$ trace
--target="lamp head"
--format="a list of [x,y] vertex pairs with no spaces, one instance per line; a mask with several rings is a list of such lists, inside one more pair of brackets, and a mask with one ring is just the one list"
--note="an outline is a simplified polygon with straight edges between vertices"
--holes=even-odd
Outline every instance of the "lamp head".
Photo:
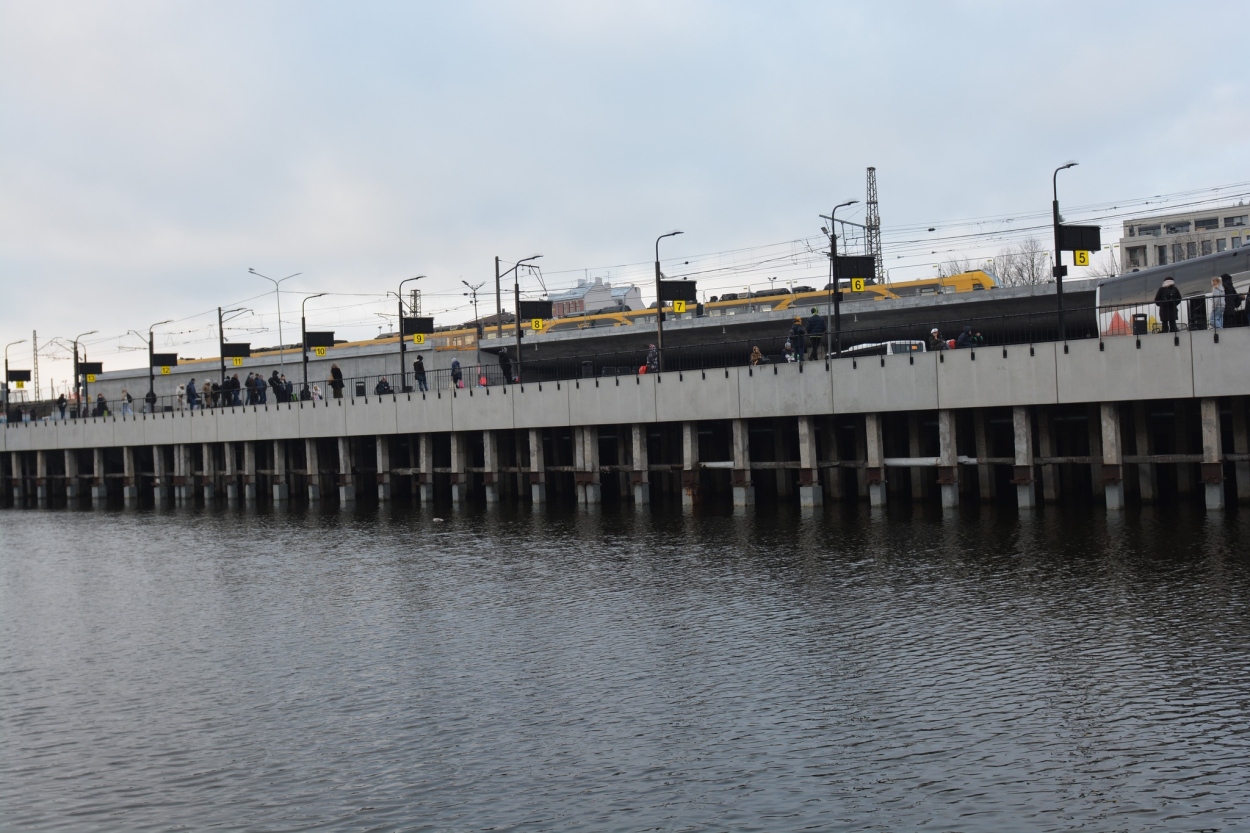
[[1062,166],[1061,166],[1060,170],[1065,169],[1071,168],[1076,166],[1080,163],[1074,160],[1068,162]]
[[856,199],[851,199],[840,204],[836,207],[839,208],[845,207],[856,204],[860,201]]

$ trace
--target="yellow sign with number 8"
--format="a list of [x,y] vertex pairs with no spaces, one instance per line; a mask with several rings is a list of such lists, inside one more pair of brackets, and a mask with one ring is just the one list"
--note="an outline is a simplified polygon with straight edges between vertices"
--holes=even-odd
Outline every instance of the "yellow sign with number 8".
[[540,318],[535,318],[531,320],[531,327],[532,331],[537,332],[541,332],[544,328],[544,320]]
[[1082,250],[1074,251],[1075,265],[1080,266],[1088,266],[1090,262],[1089,251]]
[[171,371],[171,366],[161,366],[161,375],[169,375]]
[[853,292],[862,292],[865,288],[865,279],[861,278],[855,278],[851,280],[851,287]]

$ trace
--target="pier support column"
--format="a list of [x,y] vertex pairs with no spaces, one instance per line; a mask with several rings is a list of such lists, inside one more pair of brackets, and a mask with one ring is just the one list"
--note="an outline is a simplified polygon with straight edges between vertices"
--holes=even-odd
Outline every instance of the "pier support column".
[[821,432],[825,461],[834,464],[821,469],[826,492],[831,500],[841,500],[843,496],[843,490],[840,449],[836,421],[834,417],[827,417],[822,421]]
[[338,480],[340,505],[346,505],[356,502],[356,487],[352,473],[352,451],[350,437],[339,437],[337,441],[338,445],[338,461],[339,465]]
[[289,500],[289,486],[287,474],[287,466],[286,443],[282,440],[275,440],[272,444],[272,460],[273,479],[272,486],[273,500],[275,504],[284,503]]
[[318,502],[322,499],[322,486],[320,460],[318,443],[317,439],[307,438],[304,440],[305,446],[305,471],[307,498],[311,504]]
[[[1180,454],[1189,453],[1190,444],[1189,437],[1190,418],[1186,400],[1174,400],[1173,405],[1174,409],[1175,453]],[[1178,494],[1185,495],[1191,494],[1193,490],[1193,475],[1191,463],[1176,463],[1176,481]]]
[[379,502],[388,502],[392,496],[390,453],[390,437],[386,435],[376,435],[377,494]]
[[746,419],[734,419],[731,424],[732,432],[732,446],[734,467],[732,475],[733,497],[734,507],[750,506],[755,504],[755,492],[752,480],[748,427]]
[[246,505],[255,505],[258,497],[257,480],[256,446],[254,441],[244,441],[243,446],[244,459],[243,478],[243,498]]
[[1203,446],[1202,479],[1204,486],[1206,508],[1210,511],[1217,511],[1225,509],[1222,442],[1220,427],[1218,400],[1214,398],[1203,398],[1201,402],[1201,421]]
[[451,497],[453,504],[459,504],[467,500],[468,496],[465,467],[465,462],[467,454],[466,437],[462,432],[452,432],[450,436],[451,452]]
[[47,475],[47,456],[48,452],[44,450],[40,450],[36,452],[36,467],[35,488],[36,498],[39,506],[46,506],[48,501],[49,493]]
[[799,477],[799,488],[800,506],[815,508],[823,504],[823,496],[818,477],[818,463],[815,420],[810,416],[799,416],[798,421],[799,459],[800,464]]
[[434,495],[433,448],[432,434],[424,433],[418,436],[419,456],[419,465],[420,471],[418,479],[419,485],[419,500],[426,505],[432,504]]
[[202,443],[202,481],[203,497],[206,504],[212,503],[216,496],[216,471],[214,450],[211,443]]
[[[1123,458],[1118,406],[1114,403],[1102,403],[1100,407],[1101,439],[1101,465],[1097,467],[1104,492],[1108,510],[1122,510],[1124,506],[1124,487],[1122,479]],[[1091,459],[1094,451],[1091,447]]]
[[[921,427],[919,414],[913,412],[908,414],[908,454],[913,458],[921,457]],[[911,467],[909,470],[912,501],[922,501],[926,494],[924,472],[924,467]]]
[[631,480],[635,505],[647,505],[650,501],[649,465],[646,425],[634,424],[631,428]]
[[225,488],[227,503],[231,505],[237,505],[240,497],[238,479],[238,470],[235,443],[226,441],[223,445]]
[[63,451],[64,456],[66,493],[67,500],[72,501],[78,499],[81,494],[81,490],[78,455],[75,449],[67,449]]
[[870,506],[884,506],[887,498],[886,485],[886,473],[884,465],[883,419],[879,413],[865,414],[865,482],[868,493]]
[[132,507],[137,505],[139,493],[138,480],[136,468],[136,461],[135,448],[127,445],[123,450],[123,498],[125,506]]
[[1103,414],[1099,405],[1091,404],[1087,407],[1088,440],[1089,448],[1091,485],[1095,497],[1105,496],[1106,486],[1106,480],[1102,471],[1103,467]]
[[[1051,458],[1055,456],[1054,428],[1052,415],[1047,409],[1043,408],[1038,411],[1039,456],[1043,458]],[[1041,468],[1042,480],[1042,495],[1045,502],[1052,503],[1057,501],[1059,491],[1056,466],[1052,464],[1042,464]]]
[[857,498],[862,500],[868,497],[867,478],[867,469],[863,464],[867,457],[867,419],[856,419],[854,424],[855,430],[855,459],[859,465],[855,469],[855,473],[857,492]]
[[984,502],[992,501],[996,496],[996,486],[993,466],[985,461],[988,457],[992,456],[985,412],[981,409],[976,409],[973,416],[976,450],[978,461],[977,465],[979,497]]
[[542,504],[546,502],[547,494],[545,458],[542,429],[533,428],[528,431],[530,459],[529,473],[532,502],[536,504]]
[[24,464],[21,452],[10,452],[12,495],[15,507],[21,505],[25,497],[25,483]]
[[938,410],[939,451],[938,481],[941,493],[941,505],[945,508],[952,508],[959,504],[959,479],[957,441],[956,413],[950,409]]
[[93,505],[100,506],[106,504],[107,494],[104,448],[95,448],[93,452],[93,474],[92,497]]
[[[153,487],[153,495],[154,503],[158,506],[168,503],[173,499],[172,484],[172,477],[163,447],[159,445],[152,445],[154,478]],[[75,473],[77,470],[77,459],[74,463]]]
[[[1136,454],[1140,456],[1153,454],[1146,402],[1135,402],[1134,407],[1134,420],[1135,446]],[[1137,471],[1139,495],[1142,502],[1149,503],[1154,501],[1156,493],[1156,479],[1155,464],[1143,462],[1136,464]]]
[[699,502],[699,455],[697,422],[688,421],[682,423],[682,506],[687,507],[693,506]]
[[[786,441],[788,430],[788,420],[784,418],[775,418],[772,422],[773,433],[772,437],[775,462],[785,463],[790,461],[789,445]],[[777,492],[778,498],[790,498],[793,493],[789,471],[785,468],[779,468],[775,470]]]
[[498,503],[500,499],[500,485],[501,478],[498,445],[498,432],[488,430],[483,432],[483,443],[484,483],[485,499],[488,504]]
[[[1232,418],[1234,453],[1242,455],[1250,453],[1250,433],[1247,426],[1246,397],[1234,397],[1232,401]],[[1240,460],[1234,464],[1234,470],[1237,500],[1241,502],[1250,501],[1250,461]]]
[[1029,408],[1025,406],[1013,406],[1014,464],[1012,481],[1016,488],[1017,503],[1019,509],[1033,509],[1036,504],[1036,495],[1033,465],[1034,461],[1032,423]]

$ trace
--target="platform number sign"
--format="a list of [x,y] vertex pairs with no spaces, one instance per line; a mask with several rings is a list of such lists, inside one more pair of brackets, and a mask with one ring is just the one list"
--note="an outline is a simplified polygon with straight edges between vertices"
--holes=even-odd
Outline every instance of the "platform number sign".
[[[96,374],[86,374],[86,379],[87,383],[94,383],[96,380]],[[19,385],[20,387],[20,382]]]
[[171,366],[161,366],[160,370],[162,375],[169,375],[171,371]]
[[425,334],[418,333],[413,335],[413,341],[414,345],[424,345],[426,338]]
[[674,313],[679,314],[686,312],[686,308],[687,302],[683,300],[675,300],[673,303],[673,307]]
[[20,380],[14,382],[16,389],[24,389],[25,382]]
[[327,353],[327,348],[323,346],[313,347],[314,354],[319,357],[325,357]]
[[237,367],[241,367],[243,364],[243,357],[233,357],[232,362],[233,366]]
[[865,288],[865,279],[861,278],[853,278],[851,281],[851,288],[853,292],[862,292]]
[[531,319],[531,327],[532,331],[537,332],[542,332],[544,328],[545,324],[543,319],[539,318]]
[[1086,250],[1078,250],[1074,252],[1075,265],[1080,266],[1088,266],[1090,263],[1090,253]]

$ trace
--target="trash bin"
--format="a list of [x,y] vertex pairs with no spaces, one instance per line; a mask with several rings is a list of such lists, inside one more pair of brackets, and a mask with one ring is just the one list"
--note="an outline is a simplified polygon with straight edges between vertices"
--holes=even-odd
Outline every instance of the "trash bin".
[[1132,331],[1135,336],[1144,335],[1148,333],[1148,315],[1144,313],[1137,313],[1132,315]]
[[355,396],[362,398],[366,396],[366,383],[363,381],[355,381]]
[[581,378],[594,378],[595,374],[593,361],[583,361],[581,365]]

